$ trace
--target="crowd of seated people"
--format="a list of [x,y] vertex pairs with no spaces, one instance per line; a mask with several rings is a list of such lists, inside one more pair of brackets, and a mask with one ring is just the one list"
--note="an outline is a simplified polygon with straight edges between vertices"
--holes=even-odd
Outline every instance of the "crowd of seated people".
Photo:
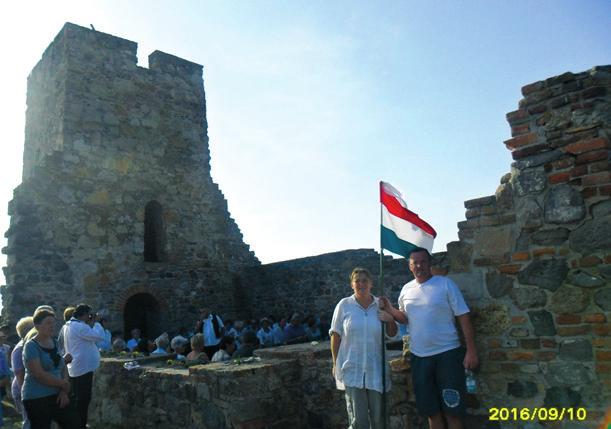
[[[285,318],[277,319],[273,316],[264,317],[259,320],[255,319],[247,320],[226,320],[220,330],[220,340],[213,352],[207,352],[203,323],[199,320],[192,332],[182,327],[174,336],[166,331],[153,340],[143,338],[141,329],[135,328],[131,330],[131,337],[126,341],[116,332],[112,339],[112,352],[139,352],[145,355],[162,355],[177,354],[175,359],[203,363],[225,361],[236,358],[244,358],[252,356],[254,351],[259,348],[267,348],[283,345],[314,341],[320,341],[328,339],[328,321],[323,317],[319,318],[313,315],[303,316],[296,312]],[[213,315],[221,320],[220,316]]]

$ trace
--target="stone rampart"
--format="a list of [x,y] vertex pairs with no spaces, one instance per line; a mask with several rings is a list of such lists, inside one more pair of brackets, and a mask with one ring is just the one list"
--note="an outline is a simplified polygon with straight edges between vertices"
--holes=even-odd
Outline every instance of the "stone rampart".
[[[238,365],[219,363],[180,369],[165,367],[162,362],[144,365],[139,369],[128,371],[123,366],[125,359],[109,358],[103,359],[101,367],[96,373],[90,416],[90,423],[93,428],[116,429],[135,426],[146,428],[240,429],[267,428],[299,428],[338,429],[348,427],[343,392],[336,390],[331,373],[331,359],[329,343],[324,342],[316,345],[306,344],[259,350],[255,354],[261,357],[260,361]],[[388,396],[391,428],[424,428],[422,420],[416,416],[410,386],[408,365],[403,364],[398,352],[389,352],[389,359],[396,359],[392,365],[392,390]]]

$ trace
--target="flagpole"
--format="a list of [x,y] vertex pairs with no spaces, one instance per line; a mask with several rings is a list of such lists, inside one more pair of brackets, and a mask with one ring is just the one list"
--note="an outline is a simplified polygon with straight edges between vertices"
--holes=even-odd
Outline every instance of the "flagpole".
[[[383,418],[382,429],[386,429],[387,425],[387,414],[386,375],[386,359],[385,328],[385,323],[381,320],[381,333],[382,351],[381,355],[382,363],[382,410]],[[380,272],[379,276],[380,292],[380,297],[384,296],[383,267],[383,258],[382,235],[380,230],[380,257],[379,268]],[[382,204],[380,204],[380,229],[382,225]]]

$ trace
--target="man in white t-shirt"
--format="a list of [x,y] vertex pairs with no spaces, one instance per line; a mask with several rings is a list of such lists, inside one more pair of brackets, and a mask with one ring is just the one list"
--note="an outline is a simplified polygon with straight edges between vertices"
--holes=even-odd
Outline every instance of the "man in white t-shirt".
[[[465,412],[465,369],[477,368],[478,360],[474,339],[474,332],[469,316],[469,310],[459,289],[451,279],[443,276],[433,276],[431,269],[431,256],[426,249],[416,248],[409,256],[409,268],[415,278],[404,286],[399,297],[399,310],[388,304],[387,309],[399,323],[408,324],[410,333],[411,369],[417,409],[423,415],[427,415],[431,429],[445,428],[444,417],[447,422],[448,429],[463,429],[462,418]],[[460,324],[465,339],[466,353],[461,345],[455,320]]]

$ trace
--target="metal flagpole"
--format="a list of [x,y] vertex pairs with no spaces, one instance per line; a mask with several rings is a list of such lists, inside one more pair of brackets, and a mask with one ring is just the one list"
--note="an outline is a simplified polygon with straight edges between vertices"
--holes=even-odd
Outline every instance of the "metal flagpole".
[[[382,350],[381,354],[382,364],[382,410],[383,418],[382,429],[386,429],[387,425],[387,411],[386,404],[387,406],[386,383],[386,355],[385,332],[385,323],[381,320],[381,334]],[[384,296],[383,267],[383,255],[382,240],[381,229],[380,231],[380,262],[379,266],[380,272],[379,276],[380,292],[380,297]],[[380,202],[380,229],[382,225],[382,205]]]

